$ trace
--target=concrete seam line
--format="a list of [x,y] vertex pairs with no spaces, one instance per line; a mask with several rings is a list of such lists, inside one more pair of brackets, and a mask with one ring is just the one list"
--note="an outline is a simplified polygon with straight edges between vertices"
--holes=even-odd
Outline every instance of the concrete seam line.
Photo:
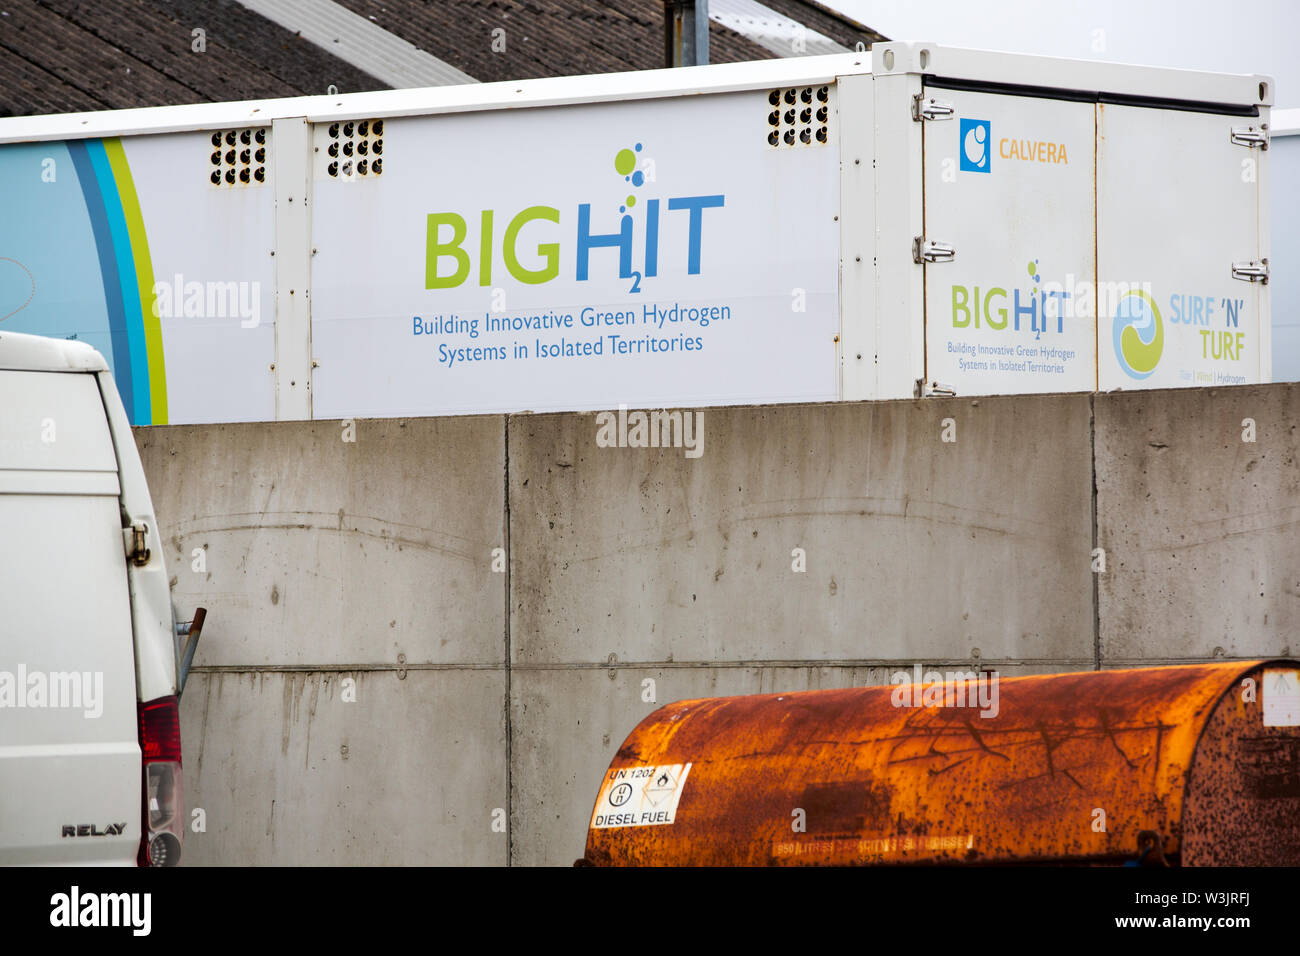
[[950,659],[913,657],[893,660],[874,659],[868,660],[815,660],[681,661],[556,662],[536,663],[514,663],[511,669],[537,672],[591,670],[595,671],[656,669],[661,670],[686,669],[830,669],[875,668],[880,669],[909,668],[918,663],[928,667],[960,667],[973,668],[991,665],[1004,666],[1050,666],[1093,665],[1092,658],[1040,659],[1014,658],[1003,659],[979,658]]
[[1099,573],[1091,569],[1093,557],[1100,546],[1099,541],[1097,465],[1096,446],[1096,395],[1089,395],[1090,479],[1090,505],[1091,545],[1092,551],[1089,562],[1089,572],[1092,578],[1091,585],[1092,619],[1094,670],[1102,669],[1100,628],[1100,582]]
[[436,671],[483,670],[503,670],[503,665],[498,662],[479,663],[475,662],[459,663],[407,663],[399,664],[377,663],[349,664],[271,665],[245,664],[221,665],[196,665],[191,668],[191,673],[307,673],[346,674],[366,672]]
[[510,514],[509,426],[511,415],[503,415],[503,543],[505,562],[503,637],[504,641],[503,654],[505,691],[504,696],[506,799],[507,866],[513,866],[514,850],[513,807],[513,723],[512,714],[513,702],[511,624],[512,593],[511,589]]
[[[739,34],[760,46],[783,57],[851,52],[836,41],[754,0],[709,0],[709,19]],[[802,40],[804,50],[798,54],[794,52],[795,40]]]
[[[368,672],[498,670],[509,673],[518,670],[533,672],[574,671],[705,669],[734,669],[749,668],[786,669],[909,668],[918,662],[930,667],[1041,666],[1093,665],[1093,658],[1066,658],[1054,659],[1008,658],[950,659],[913,657],[904,659],[829,660],[783,659],[735,661],[698,660],[692,661],[547,662],[541,663],[512,663],[507,667],[503,662],[459,663],[417,663],[391,664],[387,663],[308,665],[197,665],[192,668],[193,673],[303,673],[346,674]],[[1205,661],[1231,659],[1252,660],[1258,658],[1249,655],[1241,658],[1205,658]],[[1145,658],[1130,659],[1141,664]]]
[[477,80],[332,0],[237,0],[242,6],[294,33],[334,56],[396,89],[418,88],[473,83]]

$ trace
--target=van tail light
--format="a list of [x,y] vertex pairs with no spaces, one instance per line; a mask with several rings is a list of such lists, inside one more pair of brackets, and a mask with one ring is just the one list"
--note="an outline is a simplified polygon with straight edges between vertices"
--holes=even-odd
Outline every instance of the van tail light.
[[141,866],[173,866],[179,863],[183,833],[183,801],[179,705],[177,696],[168,696],[138,705],[140,743],[143,767],[142,837],[136,863]]

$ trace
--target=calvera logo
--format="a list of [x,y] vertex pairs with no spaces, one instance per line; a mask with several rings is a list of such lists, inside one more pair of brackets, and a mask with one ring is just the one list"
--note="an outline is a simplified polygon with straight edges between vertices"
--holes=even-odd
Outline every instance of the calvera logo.
[[[426,290],[461,287],[476,270],[479,286],[492,286],[494,265],[499,260],[516,281],[536,286],[559,278],[562,241],[570,236],[576,252],[575,281],[588,281],[594,264],[617,263],[619,277],[630,281],[630,292],[641,292],[641,281],[657,276],[660,271],[701,275],[705,259],[707,211],[725,207],[724,193],[647,199],[638,195],[652,179],[637,165],[642,143],[616,151],[613,167],[620,180],[617,203],[578,202],[570,217],[554,206],[531,205],[506,217],[489,208],[478,213],[478,236],[471,237],[467,217],[452,211],[427,214]],[[634,237],[640,233],[643,259],[634,263]],[[497,231],[504,225],[498,247]]]
[[961,118],[959,131],[961,142],[960,170],[967,171],[989,173],[990,167],[991,123],[985,120]]
[[1124,295],[1118,303],[1113,322],[1113,343],[1118,362],[1127,375],[1135,379],[1145,379],[1153,373],[1162,355],[1164,343],[1164,328],[1159,309],[1151,295],[1141,290],[1133,290]]

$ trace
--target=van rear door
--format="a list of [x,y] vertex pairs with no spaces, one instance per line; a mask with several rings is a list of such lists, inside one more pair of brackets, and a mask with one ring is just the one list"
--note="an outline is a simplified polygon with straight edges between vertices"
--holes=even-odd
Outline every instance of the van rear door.
[[94,373],[0,370],[0,864],[65,862],[134,864],[140,839],[141,778],[134,644],[120,508],[118,462]]

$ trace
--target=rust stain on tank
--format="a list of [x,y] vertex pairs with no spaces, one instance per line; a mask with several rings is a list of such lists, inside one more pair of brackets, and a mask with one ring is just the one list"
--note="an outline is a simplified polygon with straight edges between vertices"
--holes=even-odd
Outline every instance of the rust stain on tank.
[[997,681],[996,708],[962,696],[962,680],[942,684],[939,706],[923,704],[919,684],[914,706],[900,687],[888,686],[681,701],[665,706],[645,719],[624,742],[605,776],[630,768],[691,764],[671,823],[637,826],[594,826],[609,783],[598,792],[583,863],[602,865],[812,865],[946,863],[1127,862],[1300,864],[1300,726],[1265,726],[1262,699],[1245,700],[1244,680],[1260,685],[1266,672],[1290,674],[1300,686],[1300,661],[1222,663],[1006,678]]

